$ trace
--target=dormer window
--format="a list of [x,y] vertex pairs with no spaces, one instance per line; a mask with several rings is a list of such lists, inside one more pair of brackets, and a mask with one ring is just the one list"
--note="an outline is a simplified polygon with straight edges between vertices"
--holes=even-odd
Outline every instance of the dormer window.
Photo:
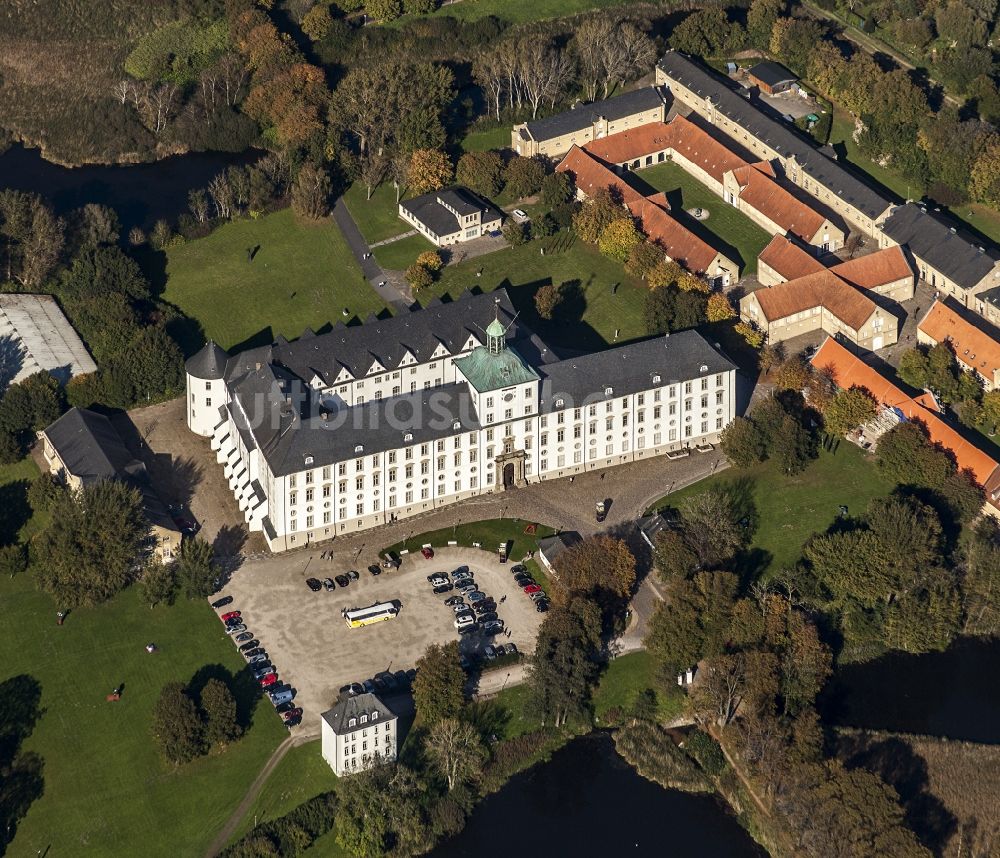
[[313,464],[314,460],[314,457],[310,455],[311,456],[306,456],[304,460],[305,465],[309,465]]
[[555,407],[560,408],[564,406],[564,400],[562,399],[557,399],[555,402]]
[[700,366],[700,370],[699,371],[703,373],[708,371],[708,366],[704,364]]
[[652,380],[653,384],[657,384],[661,382],[661,376],[659,375],[653,375]]
[[353,717],[349,719],[348,724],[349,727],[355,727],[357,722],[356,718]]
[[604,390],[605,395],[612,395],[613,393],[613,388],[611,387],[606,387]]
[[374,711],[371,715],[371,718],[373,721],[378,719],[379,714],[378,711]]
[[368,720],[368,716],[364,714],[360,716],[360,720],[361,724],[366,724]]
[[404,441],[412,441],[413,438],[412,433],[405,433],[404,436]]
[[457,430],[456,431],[460,430],[461,426],[460,422],[456,420],[453,424],[453,430]]
[[363,445],[356,445],[354,449],[355,453],[358,453],[363,452],[364,448]]

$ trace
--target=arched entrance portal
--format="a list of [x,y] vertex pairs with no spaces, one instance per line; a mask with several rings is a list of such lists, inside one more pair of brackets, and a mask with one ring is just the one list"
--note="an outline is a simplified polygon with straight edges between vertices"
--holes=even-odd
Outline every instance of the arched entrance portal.
[[513,462],[508,462],[503,467],[503,487],[505,491],[514,487],[515,475],[515,468]]

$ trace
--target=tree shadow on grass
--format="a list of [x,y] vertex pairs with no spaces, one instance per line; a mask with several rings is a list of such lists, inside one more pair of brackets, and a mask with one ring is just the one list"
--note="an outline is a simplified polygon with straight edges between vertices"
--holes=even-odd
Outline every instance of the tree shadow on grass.
[[486,742],[495,736],[499,737],[504,735],[512,719],[510,711],[500,703],[495,700],[484,700],[473,702],[467,709],[467,717]]
[[263,696],[263,691],[248,665],[234,674],[222,665],[217,663],[205,665],[197,670],[187,685],[187,691],[193,699],[200,700],[203,689],[210,679],[220,680],[227,686],[235,699],[237,712],[237,722],[244,731],[249,728],[255,708]]
[[6,847],[16,835],[17,826],[35,800],[44,794],[43,758],[35,752],[22,752],[22,745],[31,734],[44,711],[41,707],[41,685],[33,676],[22,674],[0,683],[0,770],[3,774],[0,791],[0,854],[4,853]]
[[19,480],[0,485],[0,545],[6,545],[16,541],[19,531],[27,522],[31,516],[31,509],[27,500],[27,493],[30,484],[28,480]]

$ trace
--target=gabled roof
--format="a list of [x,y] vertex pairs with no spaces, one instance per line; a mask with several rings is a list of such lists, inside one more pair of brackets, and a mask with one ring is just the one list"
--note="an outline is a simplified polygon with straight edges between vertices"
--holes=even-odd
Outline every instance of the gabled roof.
[[757,299],[766,319],[770,322],[816,307],[822,307],[856,331],[861,328],[877,309],[875,303],[825,269],[800,278],[757,290],[752,293]]
[[786,82],[792,82],[798,80],[797,76],[780,64],[770,61],[765,61],[755,65],[748,70],[747,74],[770,87]]
[[776,234],[758,256],[758,262],[763,263],[775,271],[786,280],[792,280],[824,270],[824,266],[819,261],[796,244],[785,237]]
[[824,215],[805,204],[755,165],[742,167],[732,171],[740,190],[740,199],[789,233],[795,235],[806,242],[811,242],[826,221]]
[[[979,248],[975,243],[914,203],[908,203],[894,208],[882,227],[883,232],[899,244],[907,246],[912,253],[964,289],[971,289],[983,280],[995,267],[996,261],[992,255]],[[999,277],[994,285],[1000,285]]]
[[638,113],[665,106],[665,97],[657,87],[650,86],[634,90],[611,98],[577,106],[573,109],[548,117],[526,123],[526,130],[534,140],[540,142],[590,128],[600,118],[613,121]]
[[670,147],[670,126],[662,122],[655,122],[606,136],[587,143],[584,147],[589,153],[610,163],[620,164]]
[[914,278],[914,273],[901,247],[894,246],[831,266],[830,270],[853,286],[864,289],[872,289],[907,278]]
[[[322,714],[323,719],[339,736],[370,728],[372,722],[371,715],[376,714],[375,723],[388,722],[397,717],[375,694],[364,692],[360,694],[343,696],[333,707]],[[360,720],[362,715],[367,716],[366,724],[362,724]],[[352,718],[356,721],[353,726],[349,725]]]
[[463,229],[458,217],[441,203],[445,203],[461,215],[468,215],[481,212],[482,223],[490,222],[502,216],[499,210],[467,189],[460,187],[453,187],[427,193],[402,202],[400,206],[437,236],[450,235]]
[[997,468],[997,462],[982,450],[972,444],[944,422],[944,420],[847,350],[832,337],[828,337],[811,361],[814,367],[831,371],[834,380],[842,389],[857,386],[865,388],[880,402],[897,410],[903,417],[923,423],[931,440],[953,453],[959,470],[970,470],[979,484],[985,487]]
[[134,460],[108,418],[91,410],[74,407],[43,430],[50,443],[58,453],[69,474],[80,479],[85,483],[115,478]]
[[1000,368],[1000,331],[994,328],[991,334],[984,329],[989,323],[982,322],[983,327],[979,327],[961,315],[942,301],[936,300],[917,328],[936,343],[947,342],[951,345],[959,361],[974,369],[981,375],[991,380]]
[[641,199],[642,195],[628,184],[602,161],[584,149],[574,145],[555,168],[557,172],[565,172],[569,173],[576,188],[588,197],[592,197],[598,190],[616,187],[621,193],[623,201],[627,204],[630,199]]
[[749,100],[732,89],[727,81],[721,80],[687,56],[675,50],[670,50],[659,61],[658,66],[666,75],[702,98],[711,98],[716,110],[784,158],[794,157],[805,173],[835,193],[843,200],[869,217],[878,218],[891,206],[889,200],[839,164],[819,151],[809,142],[789,128],[787,124],[771,118]]
[[670,136],[670,147],[690,162],[698,166],[720,183],[725,173],[730,170],[745,166],[747,162],[710,134],[683,116],[677,114],[668,125]]
[[555,535],[539,539],[537,543],[539,550],[550,564],[562,553],[583,541],[581,535],[575,531],[563,531]]

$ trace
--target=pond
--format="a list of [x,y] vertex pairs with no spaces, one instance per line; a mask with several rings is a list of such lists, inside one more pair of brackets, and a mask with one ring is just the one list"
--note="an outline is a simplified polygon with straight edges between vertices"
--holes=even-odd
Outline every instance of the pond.
[[663,788],[641,777],[617,755],[609,734],[597,733],[577,739],[555,753],[550,761],[518,775],[477,807],[461,834],[432,851],[433,858],[504,858],[511,856],[642,856],[756,858],[767,854],[753,842],[719,798],[707,795],[693,795]]
[[64,167],[45,160],[38,149],[28,149],[18,143],[0,155],[0,187],[35,192],[47,199],[60,215],[88,203],[98,203],[115,208],[126,234],[134,225],[148,230],[160,217],[173,221],[188,209],[188,192],[194,189],[206,187],[213,177],[230,165],[251,163],[261,156],[259,152],[230,153],[212,152],[193,153],[171,157],[155,162],[130,165],[90,165],[72,168]]
[[984,743],[1000,743],[1000,640],[961,638],[945,652],[916,655],[895,652],[871,662],[841,666],[821,698],[821,714],[828,723],[843,726],[920,734]]

